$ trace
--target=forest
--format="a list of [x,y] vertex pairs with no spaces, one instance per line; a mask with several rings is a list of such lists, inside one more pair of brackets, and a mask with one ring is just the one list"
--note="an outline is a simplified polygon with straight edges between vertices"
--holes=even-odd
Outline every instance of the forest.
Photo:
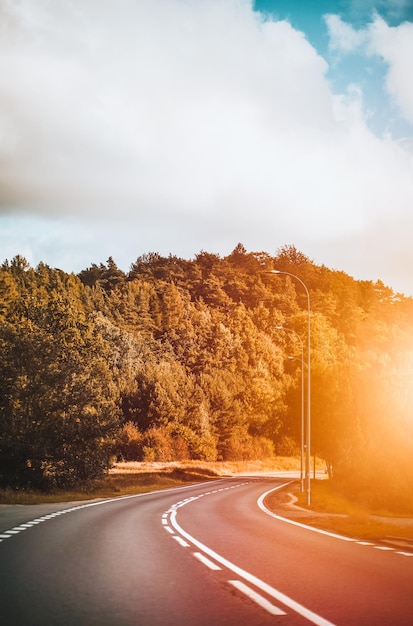
[[301,442],[302,383],[307,379],[308,302],[305,285],[311,302],[311,454],[324,460],[333,480],[367,503],[385,505],[390,498],[402,509],[413,489],[413,299],[394,292],[380,281],[359,281],[341,271],[318,265],[293,246],[283,246],[274,254],[247,251],[241,243],[226,257],[202,251],[191,260],[151,253],[138,257],[124,273],[111,257],[104,263],[93,264],[76,275],[40,263],[35,269],[21,256],[3,262],[0,269],[0,487],[48,489],[66,488],[101,477],[114,459],[156,461],[185,460],[244,460],[299,454]]

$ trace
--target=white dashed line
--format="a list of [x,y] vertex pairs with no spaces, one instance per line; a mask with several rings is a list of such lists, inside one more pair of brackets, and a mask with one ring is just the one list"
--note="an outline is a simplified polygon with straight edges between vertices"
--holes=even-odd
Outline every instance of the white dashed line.
[[[154,492],[136,494],[105,499],[94,501],[53,512],[34,519],[8,530],[2,531],[0,535],[0,542],[1,542],[14,536],[25,530],[49,520],[62,515],[83,509],[97,506],[104,505],[122,500],[141,498],[156,492],[155,490]],[[165,489],[162,493],[173,491],[190,489],[193,485],[183,486],[185,487]],[[176,508],[171,508],[164,517],[167,517],[170,512]],[[195,498],[191,498],[180,502],[187,502]],[[169,532],[173,535],[174,531],[169,528]],[[208,484],[206,483],[200,483],[199,486],[202,484]]]
[[[179,535],[183,538],[187,539],[189,543],[199,548],[201,552],[194,553],[194,556],[211,569],[222,569],[217,563],[239,576],[271,597],[280,602],[305,618],[318,626],[334,626],[331,622],[314,613],[308,609],[253,575],[232,563],[212,550],[184,531],[176,521],[177,509],[184,504],[182,502],[177,505],[169,509],[170,513],[169,521],[176,531],[177,535],[172,533],[175,540]],[[283,611],[271,603],[262,596],[240,581],[228,581],[233,585],[268,611],[275,615],[286,615]],[[233,489],[249,483],[242,483],[226,488]],[[208,496],[221,490],[216,490],[203,494]],[[189,501],[198,500],[199,496]],[[207,554],[211,559],[206,556]]]
[[271,603],[266,599],[246,585],[242,581],[234,580],[227,581],[264,609],[272,615],[286,615],[286,613],[282,610]]
[[221,570],[221,567],[209,559],[201,553],[199,552],[192,553],[196,558],[210,569],[216,571]]
[[173,526],[180,535],[184,537],[192,544],[198,547],[203,553],[208,555],[227,569],[233,572],[268,595],[291,609],[317,626],[333,626],[333,624],[319,615],[308,609],[280,591],[274,588],[252,574],[234,564],[212,550],[185,531],[178,523],[176,519],[176,510],[171,516],[171,522]]
[[27,529],[28,528],[32,528],[34,524],[33,522],[31,522],[23,524],[20,526],[23,530],[23,528]]
[[190,547],[190,543],[189,545],[184,539],[177,535],[173,535],[173,539],[174,539],[183,547]]

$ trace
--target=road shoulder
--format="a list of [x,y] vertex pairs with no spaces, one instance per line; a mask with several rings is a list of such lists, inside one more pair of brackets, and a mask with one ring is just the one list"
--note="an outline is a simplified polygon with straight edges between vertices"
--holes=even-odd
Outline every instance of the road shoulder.
[[413,552],[413,518],[393,517],[387,517],[374,515],[354,516],[344,514],[320,512],[314,509],[308,509],[297,505],[297,498],[290,486],[284,489],[274,491],[267,496],[265,500],[266,507],[277,515],[320,529],[354,538],[374,541],[408,550]]

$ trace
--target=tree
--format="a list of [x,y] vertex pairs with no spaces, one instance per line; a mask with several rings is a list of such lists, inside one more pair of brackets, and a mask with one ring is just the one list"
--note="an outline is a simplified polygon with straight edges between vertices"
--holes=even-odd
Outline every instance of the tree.
[[[343,272],[316,265],[293,246],[282,247],[273,258],[265,252],[248,253],[241,243],[225,258],[203,251],[190,261],[154,253],[139,257],[126,276],[109,256],[107,264],[93,265],[76,276],[40,263],[34,270],[21,255],[3,263],[0,270],[0,373],[3,387],[0,397],[0,475],[2,484],[51,486],[68,484],[102,475],[111,449],[141,458],[241,459],[270,453],[293,452],[300,440],[301,384],[300,356],[292,339],[273,330],[280,325],[295,330],[305,342],[308,318],[306,293],[293,277],[270,275],[267,270],[275,268],[301,278],[309,290],[311,301],[312,452],[325,458],[342,488],[378,502],[380,498],[402,497],[403,481],[394,486],[397,475],[413,488],[413,473],[409,462],[413,444],[411,374],[413,370],[413,300],[394,293],[381,282],[357,281]],[[380,476],[380,491],[372,488],[374,476]]]
[[[100,477],[107,467],[112,441],[118,422],[118,393],[108,365],[110,349],[91,320],[86,319],[81,305],[70,291],[70,284],[75,285],[77,280],[69,277],[65,281],[57,270],[41,267],[42,282],[37,286],[38,273],[31,271],[20,286],[19,297],[20,304],[0,326],[0,342],[1,350],[0,373],[3,391],[0,402],[0,480],[3,485],[30,486],[46,489],[53,487],[72,486],[78,482]],[[42,289],[48,275],[50,292]]]
[[5,318],[9,310],[12,306],[18,295],[18,291],[16,283],[11,273],[4,270],[0,268],[0,321]]

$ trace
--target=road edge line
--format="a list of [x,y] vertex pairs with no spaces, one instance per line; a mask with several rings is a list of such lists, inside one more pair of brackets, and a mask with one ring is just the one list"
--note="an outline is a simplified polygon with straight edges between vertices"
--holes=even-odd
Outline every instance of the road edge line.
[[[170,522],[177,532],[200,550],[225,567],[270,596],[283,604],[317,626],[335,626],[334,624],[299,603],[254,575],[242,569],[203,544],[188,533],[180,526],[177,520],[177,511],[175,508],[170,515]],[[290,483],[286,483],[278,488],[285,486]]]
[[330,532],[325,530],[316,528],[312,526],[286,518],[275,513],[266,507],[264,503],[264,499],[271,493],[280,489],[286,486],[291,483],[287,483],[274,488],[269,490],[260,496],[257,502],[258,507],[265,513],[274,518],[279,520],[304,529],[320,534],[334,538],[344,541],[351,542],[357,542],[354,538],[349,537]]

